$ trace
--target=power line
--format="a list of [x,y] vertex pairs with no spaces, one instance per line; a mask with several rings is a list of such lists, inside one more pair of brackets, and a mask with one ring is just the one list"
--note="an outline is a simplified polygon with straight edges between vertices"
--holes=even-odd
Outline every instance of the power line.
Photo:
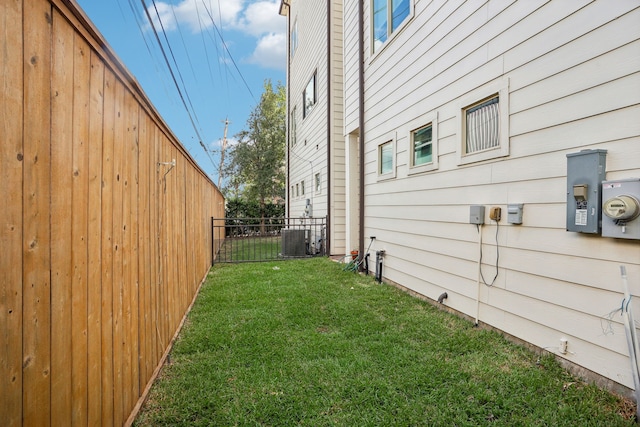
[[[215,169],[217,169],[217,166],[203,142],[200,133],[197,128],[190,110],[189,109],[186,102],[171,66],[152,19],[148,9],[146,8],[145,0],[141,0],[143,7],[161,51],[174,83],[184,107],[188,115],[192,125],[201,145]],[[162,25],[159,14],[155,5],[155,0],[152,0],[161,25]]]
[[244,83],[245,86],[253,99],[256,103],[258,102],[246,81],[236,62],[231,54],[225,41],[223,36],[218,28],[208,7],[203,3],[207,12],[210,18],[214,28],[218,34],[219,37],[235,68]]
[[[195,118],[195,122],[200,126],[199,121],[192,103],[181,73],[177,62],[172,49],[162,22],[155,0],[151,0],[157,15],[160,26],[168,48],[176,68],[179,77],[184,89],[187,101],[188,101],[192,111]],[[167,64],[169,67],[171,65]],[[155,33],[155,27],[154,30]]]

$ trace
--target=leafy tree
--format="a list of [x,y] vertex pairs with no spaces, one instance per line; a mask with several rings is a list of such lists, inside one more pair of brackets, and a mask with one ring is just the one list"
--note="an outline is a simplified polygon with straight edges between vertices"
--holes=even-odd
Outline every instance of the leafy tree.
[[227,174],[231,175],[235,190],[242,188],[241,194],[244,199],[258,202],[260,217],[264,221],[267,203],[284,197],[285,191],[285,132],[286,104],[285,87],[279,83],[274,88],[270,80],[266,80],[264,84],[264,90],[259,103],[251,113],[246,124],[246,128],[236,135],[237,144],[231,147],[229,154],[230,161]]

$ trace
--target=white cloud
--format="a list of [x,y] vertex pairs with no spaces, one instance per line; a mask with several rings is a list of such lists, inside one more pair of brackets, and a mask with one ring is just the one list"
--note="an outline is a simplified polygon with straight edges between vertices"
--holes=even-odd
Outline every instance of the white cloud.
[[282,33],[273,33],[262,36],[259,40],[255,49],[251,56],[248,58],[247,62],[259,65],[268,68],[277,69],[279,70],[284,68],[286,63],[286,36]]
[[[165,30],[169,31],[176,30],[178,21],[182,29],[187,28],[195,33],[213,26],[212,19],[225,36],[225,41],[228,47],[234,42],[228,40],[230,34],[225,30],[237,30],[256,39],[256,45],[252,54],[243,61],[268,68],[282,69],[285,65],[286,57],[286,19],[279,15],[279,0],[183,0],[175,5],[163,1],[155,2]],[[150,13],[157,28],[160,29],[155,9],[150,5]]]
[[244,11],[238,25],[241,29],[247,33],[257,37],[270,33],[284,33],[286,29],[286,22],[285,18],[279,15],[279,1],[258,1],[248,5]]

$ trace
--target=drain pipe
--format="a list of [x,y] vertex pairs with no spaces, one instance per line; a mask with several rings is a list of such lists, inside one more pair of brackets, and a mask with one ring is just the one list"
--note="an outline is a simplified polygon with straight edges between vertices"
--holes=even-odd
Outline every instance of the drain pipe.
[[443,301],[448,298],[448,296],[447,292],[444,292],[437,298],[437,302],[441,304],[443,304]]
[[478,251],[479,249],[478,256],[478,261],[477,284],[476,307],[475,326],[479,326],[479,320],[480,300],[481,278],[481,256],[480,256],[482,249],[482,224],[477,225],[478,229]]
[[383,275],[382,273],[383,263],[383,257],[385,253],[385,250],[379,250],[377,251],[376,252],[376,267],[375,280],[380,283],[382,283],[382,279]]
[[[327,32],[326,37],[327,59],[327,79],[326,83],[327,87],[326,91],[327,95],[327,121],[326,125],[327,139],[327,184],[327,209],[326,224],[327,232],[325,237],[327,238],[327,245],[329,256],[332,252],[331,250],[333,231],[333,227],[332,214],[334,210],[332,206],[333,201],[331,189],[334,187],[331,184],[333,180],[331,164],[332,154],[332,99],[331,93],[332,87],[331,83],[333,71],[331,67],[332,61],[331,57],[332,53],[331,46],[332,37],[331,24],[332,14],[331,14],[333,2],[328,1],[326,13],[327,15]],[[312,171],[311,181],[315,192],[315,178]]]
[[358,15],[359,49],[358,59],[359,61],[359,126],[359,200],[359,249],[360,253],[364,253],[364,163],[364,148],[365,124],[364,113],[365,111],[364,98],[364,10],[363,1],[358,1]]

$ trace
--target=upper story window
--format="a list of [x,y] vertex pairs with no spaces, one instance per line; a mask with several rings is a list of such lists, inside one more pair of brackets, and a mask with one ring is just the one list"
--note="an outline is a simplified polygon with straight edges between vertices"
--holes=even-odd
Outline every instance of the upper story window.
[[303,93],[303,119],[311,112],[315,105],[317,100],[316,89],[316,77],[317,73],[315,71],[313,75],[308,83]]
[[373,49],[374,53],[379,50],[382,46],[393,33],[398,30],[401,25],[411,13],[411,0],[372,0],[373,20],[372,26],[373,30]]
[[315,176],[315,192],[320,192],[321,190],[321,177],[320,173],[316,173]]
[[290,39],[290,57],[293,58],[293,57],[298,45],[298,32],[297,19],[296,19],[291,30]]

